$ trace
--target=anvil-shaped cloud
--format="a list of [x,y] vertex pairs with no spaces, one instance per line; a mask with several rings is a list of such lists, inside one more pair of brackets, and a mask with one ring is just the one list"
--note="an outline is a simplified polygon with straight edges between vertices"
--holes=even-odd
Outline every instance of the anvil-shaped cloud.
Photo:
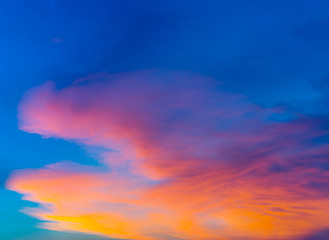
[[329,197],[328,144],[320,139],[329,134],[326,118],[315,118],[274,108],[268,109],[253,104],[241,95],[222,92],[216,82],[208,78],[183,72],[174,72],[153,70],[131,73],[90,75],[62,89],[57,89],[54,83],[48,82],[29,91],[23,99],[19,108],[19,122],[22,130],[48,137],[61,138],[81,144],[101,147],[107,149],[99,160],[105,170],[70,162],[61,162],[46,166],[42,169],[19,170],[13,173],[7,183],[8,188],[23,194],[25,199],[39,203],[41,207],[25,209],[27,213],[47,222],[41,227],[62,231],[76,231],[128,239],[297,239],[319,229],[329,227]]

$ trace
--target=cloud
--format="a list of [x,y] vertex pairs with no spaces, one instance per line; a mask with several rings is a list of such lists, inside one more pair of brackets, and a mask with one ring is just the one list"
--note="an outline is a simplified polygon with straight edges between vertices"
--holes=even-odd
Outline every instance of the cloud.
[[328,129],[323,127],[328,119],[308,117],[298,113],[286,112],[279,108],[265,109],[251,103],[242,96],[221,91],[219,86],[212,79],[184,72],[151,70],[131,73],[90,75],[62,89],[56,89],[55,83],[49,82],[28,91],[19,107],[19,119],[20,129],[47,137],[61,138],[90,146],[97,146],[106,149],[99,159],[103,167],[90,167],[68,162],[56,163],[40,169],[20,170],[13,173],[7,183],[8,188],[23,194],[25,199],[39,203],[41,207],[25,209],[27,213],[45,221],[42,227],[62,231],[75,231],[128,239],[292,239],[328,226],[329,212],[328,169],[326,165],[328,157],[327,143],[316,144],[315,140],[328,134]]
[[308,236],[302,239],[303,240],[325,240],[329,238],[329,229],[321,229],[321,230],[311,234]]

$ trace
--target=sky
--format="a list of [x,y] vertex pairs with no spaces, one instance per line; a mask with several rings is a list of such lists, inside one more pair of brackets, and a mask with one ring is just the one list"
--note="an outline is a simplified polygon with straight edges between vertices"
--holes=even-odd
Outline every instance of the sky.
[[0,1],[0,127],[0,187],[0,240],[105,240],[109,239],[142,240],[329,240],[329,14],[329,2],[324,0],[232,1],[210,0],[169,0],[165,1],[143,0],[96,0],[92,1],[36,0]]

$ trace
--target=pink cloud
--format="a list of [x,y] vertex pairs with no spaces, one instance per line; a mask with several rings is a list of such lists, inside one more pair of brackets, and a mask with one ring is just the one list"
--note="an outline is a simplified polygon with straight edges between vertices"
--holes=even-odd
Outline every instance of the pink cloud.
[[[322,186],[329,186],[328,171],[318,167],[326,161],[327,144],[313,145],[311,140],[329,133],[314,120],[301,115],[288,122],[276,122],[270,119],[273,114],[286,114],[277,109],[264,109],[249,102],[242,96],[221,91],[213,79],[182,72],[145,71],[135,73],[110,75],[106,74],[91,75],[63,89],[57,89],[54,83],[48,82],[27,92],[19,107],[20,129],[32,133],[75,141],[87,145],[100,146],[108,150],[99,161],[103,164],[111,167],[112,171],[101,173],[89,170],[82,166],[59,163],[37,170],[21,170],[14,173],[7,184],[9,189],[22,193],[26,199],[40,203],[42,207],[26,211],[35,217],[48,221],[43,227],[64,231],[79,231],[121,238],[142,239],[171,239],[175,237],[185,239],[291,239],[328,226],[329,192],[324,190]],[[122,172],[119,167],[126,164],[130,165],[127,172]]]

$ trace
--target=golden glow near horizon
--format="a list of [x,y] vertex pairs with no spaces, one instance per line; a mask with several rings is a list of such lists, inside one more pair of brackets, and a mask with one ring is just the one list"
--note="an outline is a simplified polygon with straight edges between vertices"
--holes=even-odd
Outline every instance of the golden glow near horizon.
[[312,121],[302,117],[286,122],[269,121],[270,114],[278,114],[278,109],[264,109],[247,102],[238,95],[213,91],[213,84],[210,79],[183,73],[164,73],[164,79],[173,79],[169,81],[153,81],[154,75],[159,79],[159,75],[151,71],[124,75],[108,76],[109,81],[97,81],[97,76],[90,82],[77,83],[61,90],[55,90],[53,84],[49,82],[30,91],[20,105],[20,129],[48,137],[62,138],[89,146],[96,146],[104,148],[98,159],[103,167],[87,166],[67,161],[52,164],[40,169],[19,170],[13,173],[7,183],[7,187],[24,195],[24,199],[39,203],[41,207],[24,209],[26,213],[46,222],[41,227],[61,231],[74,231],[127,239],[191,239],[218,240],[251,239],[255,240],[282,239],[298,239],[306,234],[329,226],[329,195],[324,193],[322,188],[328,186],[329,172],[318,167],[328,150],[326,144],[314,147],[305,145],[308,140],[326,133],[327,129],[316,130]]

